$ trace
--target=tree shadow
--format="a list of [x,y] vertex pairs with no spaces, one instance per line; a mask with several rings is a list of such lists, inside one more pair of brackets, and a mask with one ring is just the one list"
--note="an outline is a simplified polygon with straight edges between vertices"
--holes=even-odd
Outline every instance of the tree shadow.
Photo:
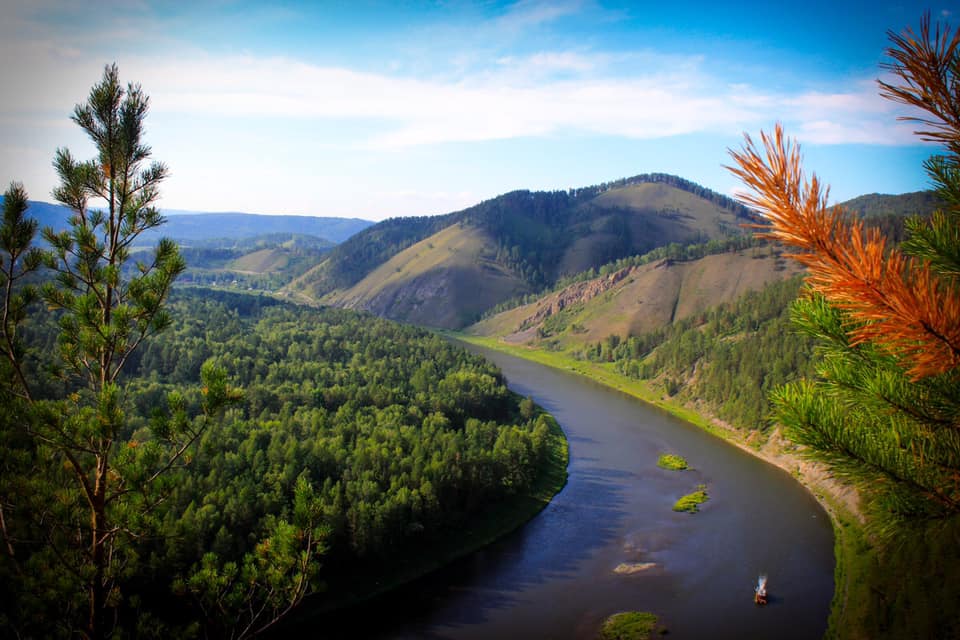
[[552,581],[567,579],[577,574],[578,565],[597,549],[608,545],[617,537],[624,513],[621,487],[629,473],[606,468],[584,468],[571,477],[566,487],[539,515],[515,532],[441,569],[383,596],[323,620],[323,635],[327,638],[386,637],[445,638],[459,627],[480,625],[488,621],[493,612],[517,607],[527,600],[524,595]]

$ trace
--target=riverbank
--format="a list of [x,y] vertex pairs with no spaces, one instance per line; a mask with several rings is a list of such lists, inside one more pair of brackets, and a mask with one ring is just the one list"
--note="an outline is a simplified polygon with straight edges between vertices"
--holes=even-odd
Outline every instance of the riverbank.
[[831,477],[825,466],[813,463],[800,456],[796,447],[774,432],[764,443],[747,432],[736,429],[663,395],[646,382],[628,378],[600,363],[578,360],[559,352],[549,352],[501,342],[497,339],[459,334],[448,334],[460,340],[586,377],[657,407],[690,423],[787,472],[813,495],[830,516],[835,538],[835,588],[826,638],[857,638],[858,621],[869,612],[860,603],[859,593],[867,587],[865,576],[876,559],[864,530],[864,519],[855,490]]
[[[539,465],[535,481],[528,490],[500,503],[490,506],[470,519],[454,536],[446,536],[426,547],[410,550],[394,560],[393,566],[384,571],[382,565],[377,565],[375,573],[368,575],[362,570],[354,573],[350,582],[336,584],[337,597],[313,596],[318,602],[304,601],[297,612],[284,622],[271,637],[283,637],[300,634],[314,628],[319,619],[347,634],[341,637],[350,637],[348,630],[352,609],[376,599],[417,580],[493,543],[523,526],[539,514],[566,485],[569,460],[569,449],[565,434],[555,420],[548,414],[549,438],[548,454]],[[327,618],[331,616],[343,618],[332,622]]]

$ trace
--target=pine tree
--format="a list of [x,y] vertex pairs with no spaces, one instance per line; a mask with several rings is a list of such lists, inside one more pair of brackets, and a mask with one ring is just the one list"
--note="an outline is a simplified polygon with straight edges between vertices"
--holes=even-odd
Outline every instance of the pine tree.
[[[209,364],[203,367],[204,415],[192,420],[187,414],[183,398],[171,394],[168,413],[155,415],[152,434],[130,434],[127,427],[122,371],[132,352],[171,322],[164,306],[171,286],[185,266],[175,242],[160,240],[149,263],[130,265],[132,244],[145,232],[164,222],[154,204],[168,169],[158,162],[147,163],[152,152],[142,139],[148,100],[138,85],[121,86],[116,65],[111,65],[71,117],[94,142],[98,156],[87,162],[76,161],[67,149],[59,149],[53,162],[61,181],[52,195],[73,210],[67,231],[42,230],[50,249],[45,252],[33,247],[37,223],[26,218],[26,192],[16,183],[5,193],[0,281],[3,291],[2,349],[5,375],[0,388],[4,409],[0,427],[5,452],[0,519],[6,549],[4,573],[17,581],[6,604],[19,621],[0,620],[25,635],[80,634],[99,639],[115,633],[123,580],[137,569],[136,542],[150,532],[153,513],[165,494],[164,479],[201,434],[210,415],[237,398],[223,371]],[[32,353],[19,335],[31,303],[40,298],[58,315],[59,333],[56,354]],[[40,380],[44,371],[52,372],[52,381],[67,392],[65,400],[49,394],[50,380]],[[89,208],[90,200],[106,203],[103,210]]]
[[817,378],[788,385],[772,394],[777,413],[792,437],[830,460],[837,470],[863,481],[885,523],[949,517],[960,511],[960,138],[960,33],[938,25],[932,30],[929,15],[922,20],[919,35],[908,29],[903,35],[891,34],[889,70],[898,83],[880,82],[881,93],[887,98],[922,109],[926,116],[905,118],[921,124],[920,136],[943,145],[943,152],[924,163],[944,207],[929,219],[912,218],[908,223],[909,239],[899,246],[890,246],[878,230],[865,231],[863,223],[839,207],[828,207],[828,191],[814,174],[808,181],[803,175],[799,145],[786,138],[779,124],[772,135],[762,134],[762,149],[747,136],[743,149],[730,153],[737,167],[729,168],[751,191],[741,199],[767,220],[759,235],[779,241],[795,251],[793,257],[808,268],[806,294],[794,304],[793,316],[800,329],[822,341]]

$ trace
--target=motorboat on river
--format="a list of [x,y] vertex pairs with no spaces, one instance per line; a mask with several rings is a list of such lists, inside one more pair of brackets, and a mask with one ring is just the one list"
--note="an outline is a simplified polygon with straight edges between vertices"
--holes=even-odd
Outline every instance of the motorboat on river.
[[758,582],[755,588],[755,593],[754,600],[757,605],[766,605],[768,601],[767,592],[767,575],[760,575],[758,578]]

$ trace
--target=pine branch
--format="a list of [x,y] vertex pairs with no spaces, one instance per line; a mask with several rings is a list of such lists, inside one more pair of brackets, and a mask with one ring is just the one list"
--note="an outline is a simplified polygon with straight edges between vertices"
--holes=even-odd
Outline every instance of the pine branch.
[[957,94],[959,80],[956,62],[960,53],[960,31],[953,32],[937,23],[932,34],[930,16],[928,12],[921,20],[919,35],[909,28],[902,34],[887,32],[892,45],[886,52],[893,62],[881,65],[904,82],[899,86],[880,81],[881,95],[893,101],[912,106],[929,113],[931,117],[903,116],[898,119],[919,123],[926,128],[916,131],[923,139],[944,144],[952,151],[960,150],[960,105]]
[[753,191],[739,197],[740,201],[756,210],[770,223],[770,227],[758,225],[760,237],[779,241],[800,251],[791,256],[809,269],[807,282],[813,290],[844,311],[858,324],[851,330],[852,344],[874,342],[905,361],[914,380],[955,370],[960,364],[960,296],[947,290],[927,262],[920,262],[887,245],[880,232],[874,229],[865,232],[863,222],[847,220],[846,212],[839,207],[827,208],[828,191],[814,174],[808,182],[802,172],[799,146],[784,137],[782,128],[778,123],[772,136],[762,133],[763,153],[747,135],[743,151],[730,153],[737,166],[728,168]]

